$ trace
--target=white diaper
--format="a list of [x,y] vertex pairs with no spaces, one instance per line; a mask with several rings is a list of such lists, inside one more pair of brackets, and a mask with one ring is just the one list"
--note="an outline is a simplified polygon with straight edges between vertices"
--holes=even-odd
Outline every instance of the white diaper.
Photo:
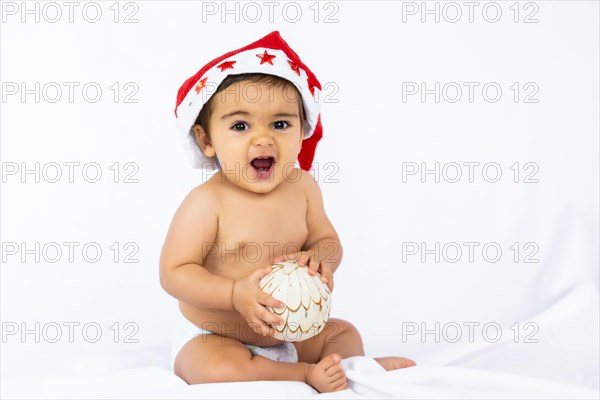
[[[176,321],[171,344],[171,368],[173,369],[175,358],[183,346],[189,341],[199,335],[207,334],[214,334],[204,329],[200,328],[191,322],[180,313],[179,313]],[[253,355],[259,355],[270,359],[274,361],[294,363],[298,363],[298,356],[295,346],[289,342],[285,342],[280,345],[266,347],[262,347],[251,345],[246,345]]]

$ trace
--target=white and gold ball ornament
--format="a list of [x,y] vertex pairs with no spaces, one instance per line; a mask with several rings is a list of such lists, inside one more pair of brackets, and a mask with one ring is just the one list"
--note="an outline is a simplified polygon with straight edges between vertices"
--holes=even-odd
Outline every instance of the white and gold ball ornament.
[[274,338],[289,342],[299,342],[310,338],[321,332],[329,318],[331,302],[331,294],[328,287],[321,281],[319,272],[313,276],[309,275],[307,266],[299,266],[296,261],[285,261],[272,266],[272,271],[261,279],[259,283],[261,290],[284,303],[283,308],[274,308],[267,306],[270,311],[283,318],[285,322],[280,325],[273,325],[275,332]]

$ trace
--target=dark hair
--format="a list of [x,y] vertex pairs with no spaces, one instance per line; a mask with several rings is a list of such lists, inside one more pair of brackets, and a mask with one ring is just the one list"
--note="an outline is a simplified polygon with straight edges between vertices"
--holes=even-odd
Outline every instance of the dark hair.
[[291,82],[278,76],[259,73],[243,73],[245,74],[230,75],[225,78],[217,88],[216,92],[211,97],[201,110],[194,124],[200,124],[210,139],[209,124],[212,109],[211,106],[217,95],[236,83],[244,81],[249,81],[253,83],[265,84],[274,87],[282,87],[286,88],[293,87],[296,98],[299,102],[300,114],[301,121],[305,122],[305,113],[301,95],[296,86]]

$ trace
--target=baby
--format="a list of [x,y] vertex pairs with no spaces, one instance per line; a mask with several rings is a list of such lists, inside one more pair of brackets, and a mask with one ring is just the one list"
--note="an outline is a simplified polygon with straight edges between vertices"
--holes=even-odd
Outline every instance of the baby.
[[[322,332],[308,340],[292,343],[275,340],[273,326],[283,322],[279,316],[269,311],[266,306],[282,307],[283,303],[259,290],[259,280],[271,271],[271,265],[286,259],[294,260],[309,269],[311,276],[317,272],[332,291],[334,285],[333,274],[341,262],[342,250],[337,233],[325,213],[319,187],[309,172],[316,145],[321,136],[319,113],[319,82],[276,31],[256,42],[214,60],[185,82],[179,92],[176,112],[196,166],[219,168],[212,177],[189,193],[175,213],[162,250],[160,261],[160,279],[162,287],[178,300],[181,314],[174,346],[174,372],[189,384],[213,382],[275,380],[292,380],[306,382],[320,392],[343,390],[348,386],[340,362],[342,358],[364,355],[361,337],[354,326],[343,320],[331,318]],[[376,358],[387,371],[415,365],[412,360],[398,357]],[[298,159],[302,168],[295,168]]]

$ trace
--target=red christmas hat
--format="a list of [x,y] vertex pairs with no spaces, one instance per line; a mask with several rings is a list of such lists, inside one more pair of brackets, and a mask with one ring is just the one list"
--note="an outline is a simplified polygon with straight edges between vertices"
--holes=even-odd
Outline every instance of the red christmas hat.
[[309,170],[312,164],[316,147],[322,136],[322,128],[320,118],[321,97],[318,92],[322,88],[316,77],[282,38],[278,31],[274,31],[257,41],[239,49],[227,53],[209,62],[194,75],[185,81],[178,91],[175,113],[184,142],[187,153],[194,168],[217,167],[216,160],[206,158],[199,148],[193,130],[193,126],[204,104],[206,104],[221,82],[229,75],[248,73],[261,73],[273,75],[283,78],[295,84],[301,95],[304,107],[307,122],[304,131],[304,138],[298,160],[301,167],[305,170]]

